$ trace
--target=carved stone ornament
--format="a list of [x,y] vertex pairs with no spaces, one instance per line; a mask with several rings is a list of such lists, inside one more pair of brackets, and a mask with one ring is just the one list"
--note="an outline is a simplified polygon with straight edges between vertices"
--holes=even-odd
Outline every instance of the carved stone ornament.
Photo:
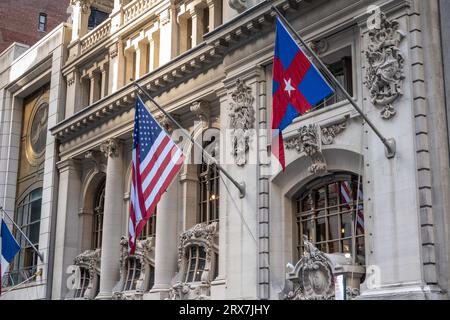
[[100,151],[104,153],[106,157],[115,157],[118,155],[118,151],[119,147],[117,140],[113,139],[108,139],[107,141],[100,145]]
[[170,119],[170,118],[163,114],[156,119],[161,126],[170,134],[172,133],[174,128],[174,124]]
[[[113,294],[112,298],[115,300],[142,300],[143,293],[151,289],[148,287],[151,268],[154,264],[154,248],[155,244],[154,237],[149,237],[143,240],[137,240],[136,245],[136,249],[134,255],[129,255],[128,237],[122,236],[120,243],[121,247],[120,266],[120,280],[113,289]],[[136,286],[135,290],[129,291],[124,291],[128,270],[128,263],[133,259],[138,259],[141,266],[141,271],[139,277],[136,282]]]
[[228,0],[229,6],[233,9],[239,12],[239,13],[242,12],[247,9],[247,0]]
[[190,111],[195,114],[196,117],[201,121],[202,121],[204,127],[208,127],[209,125],[209,120],[210,116],[209,111],[209,105],[207,102],[203,101],[195,101],[190,107]]
[[94,1],[95,0],[71,0],[70,5],[73,6],[77,5],[79,3],[80,6],[82,10],[82,13],[86,14],[90,11],[90,7]]
[[285,143],[287,149],[293,149],[300,153],[305,152],[305,154],[311,158],[312,163],[309,168],[310,172],[315,174],[327,171],[327,165],[324,157],[322,153],[322,145],[329,145],[333,144],[336,137],[347,128],[347,118],[341,122],[323,127],[323,128],[316,124],[311,124],[308,126],[304,126],[298,130],[298,134],[286,140]]
[[303,235],[304,248],[305,248],[303,257],[298,261],[293,270],[288,276],[288,280],[293,283],[293,288],[283,297],[287,300],[330,300],[334,298],[334,288],[333,265],[326,255],[315,247],[308,239],[306,235]]
[[343,121],[343,122],[331,125],[327,127],[321,128],[321,136],[322,144],[325,145],[330,145],[334,143],[334,141],[335,137],[346,129],[347,125],[347,120]]
[[405,36],[403,32],[399,30],[399,23],[396,21],[391,21],[387,19],[384,13],[380,11],[379,16],[381,23],[369,32],[369,44],[366,53],[366,57],[368,64],[366,75],[365,84],[370,92],[371,102],[376,106],[382,108],[381,115],[383,119],[391,119],[397,113],[393,104],[403,93],[402,87],[404,76],[404,65],[405,59],[399,48],[399,46]]
[[91,150],[85,153],[85,159],[91,160],[94,164],[95,166],[95,170],[94,168],[95,173],[104,172],[105,174],[106,170],[106,164],[104,163],[104,159],[101,152],[95,150]]
[[319,40],[311,41],[309,45],[311,49],[315,51],[319,55],[324,53],[328,50],[329,46],[328,41],[325,39],[321,39]]
[[[74,260],[74,266],[79,269],[75,273],[75,282],[81,285],[85,290],[82,294],[82,296],[75,299],[86,299],[90,300],[95,299],[99,286],[100,271],[101,263],[101,249],[94,250],[88,250],[84,252],[77,256]],[[69,291],[69,295],[68,299],[73,299],[74,294],[73,290]],[[86,280],[82,277],[88,276],[88,283],[86,287],[84,287]]]
[[311,124],[308,126],[304,126],[299,129],[299,135],[295,136],[291,138],[286,141],[286,149],[295,149],[298,153],[305,152],[311,159],[312,163],[309,168],[310,172],[316,174],[327,170],[327,165],[324,157],[321,150],[321,137],[320,139],[321,132],[319,126],[316,124]]
[[238,166],[243,166],[247,163],[246,154],[249,149],[249,140],[254,127],[255,118],[253,104],[254,98],[251,92],[251,88],[245,85],[243,81],[237,79],[237,87],[231,96],[233,101],[230,105],[230,111],[229,115],[230,119],[230,126],[232,129],[232,154],[235,158],[235,161]]
[[[217,240],[218,226],[217,221],[209,224],[203,223],[197,225],[181,234],[179,242],[178,253],[178,273],[174,279],[172,287],[169,292],[169,300],[203,300],[210,299],[210,290],[213,273],[213,268],[215,263],[214,256],[215,241]],[[186,254],[192,246],[202,246],[205,251],[205,265],[202,273],[200,282],[190,283],[184,282],[189,262]]]

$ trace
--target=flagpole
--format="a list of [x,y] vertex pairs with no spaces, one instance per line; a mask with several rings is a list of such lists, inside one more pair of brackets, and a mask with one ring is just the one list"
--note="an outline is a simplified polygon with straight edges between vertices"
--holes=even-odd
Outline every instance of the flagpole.
[[140,85],[134,80],[134,85],[143,92],[148,99],[166,116],[178,127],[180,128],[184,136],[190,140],[194,145],[202,150],[203,155],[207,157],[209,161],[211,161],[216,165],[217,169],[221,171],[232,183],[236,186],[240,193],[240,198],[244,198],[246,194],[246,187],[245,182],[238,183],[218,162],[217,160],[206,151],[203,148],[172,116],[164,110],[150,94]]
[[31,246],[38,256],[40,258],[41,262],[44,262],[43,256],[42,255],[37,249],[34,245],[20,228],[15,222],[3,208],[4,207],[0,206],[0,210],[13,224],[16,228],[22,235],[25,239]]
[[353,106],[356,110],[379,138],[386,148],[386,157],[389,159],[394,157],[396,152],[396,143],[394,138],[386,139],[378,130],[375,126],[362,111],[358,105],[353,99],[343,86],[335,77],[328,68],[322,61],[319,57],[307,44],[303,39],[292,26],[278,9],[273,5],[271,5],[271,8],[290,30],[298,39],[302,45],[314,59],[318,62],[320,66],[336,87],[342,92],[345,97]]

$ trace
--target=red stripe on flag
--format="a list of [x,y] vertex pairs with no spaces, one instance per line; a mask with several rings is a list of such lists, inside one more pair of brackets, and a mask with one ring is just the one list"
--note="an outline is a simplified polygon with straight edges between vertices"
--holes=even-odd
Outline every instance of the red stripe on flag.
[[166,135],[161,141],[159,146],[158,146],[149,162],[146,166],[144,170],[141,174],[141,179],[144,180],[152,169],[160,155],[166,146],[170,141],[170,138]]
[[162,159],[162,162],[154,176],[148,185],[144,192],[144,199],[147,200],[147,199],[153,190],[160,179],[164,171],[165,170],[172,159],[172,155],[178,150],[178,148],[175,144],[170,151],[169,151],[164,159]]

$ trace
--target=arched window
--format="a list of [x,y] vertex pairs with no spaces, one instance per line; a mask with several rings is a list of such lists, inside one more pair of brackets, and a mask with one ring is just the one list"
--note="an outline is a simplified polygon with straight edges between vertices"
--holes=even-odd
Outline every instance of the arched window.
[[133,290],[137,289],[136,288],[137,281],[139,280],[142,270],[142,268],[141,263],[139,259],[135,257],[130,257],[128,258],[127,269],[127,276],[125,280],[124,291]]
[[186,258],[187,266],[186,271],[187,269],[185,281],[186,283],[193,282],[197,282],[201,281],[202,274],[205,269],[206,261],[206,252],[203,246],[199,245],[191,245],[186,252]]
[[75,289],[74,296],[75,299],[83,298],[90,281],[90,276],[89,271],[88,269],[84,267],[80,267],[79,270],[80,274],[79,275],[80,278],[79,283],[80,284],[79,288]]
[[358,182],[358,177],[351,175],[335,175],[333,176],[324,178],[309,185],[305,191],[296,199],[296,218],[298,234],[297,246],[298,252],[298,257],[301,257],[303,252],[303,245],[302,236],[305,235],[316,245],[319,250],[328,253],[349,253],[356,252],[356,263],[365,264],[364,224],[363,207],[362,184]]
[[92,248],[93,250],[101,248],[102,244],[103,217],[104,213],[105,189],[105,180],[100,185],[98,189],[97,195],[95,199],[94,210],[92,238]]
[[[39,244],[40,222],[41,217],[42,187],[29,192],[18,205],[17,210],[16,221],[21,230],[29,239],[37,249]],[[29,243],[21,233],[16,232],[16,238],[21,247],[20,252],[16,257],[12,278],[14,283],[12,285],[19,283],[31,277],[36,271],[38,258],[36,253]]]

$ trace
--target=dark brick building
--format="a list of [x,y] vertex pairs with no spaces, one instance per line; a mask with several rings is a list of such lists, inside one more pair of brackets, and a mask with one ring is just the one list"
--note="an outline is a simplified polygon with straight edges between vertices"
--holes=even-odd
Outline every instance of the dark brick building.
[[29,45],[33,45],[35,43],[62,22],[67,21],[68,17],[67,9],[71,0],[0,0],[0,53],[14,42],[18,42]]

